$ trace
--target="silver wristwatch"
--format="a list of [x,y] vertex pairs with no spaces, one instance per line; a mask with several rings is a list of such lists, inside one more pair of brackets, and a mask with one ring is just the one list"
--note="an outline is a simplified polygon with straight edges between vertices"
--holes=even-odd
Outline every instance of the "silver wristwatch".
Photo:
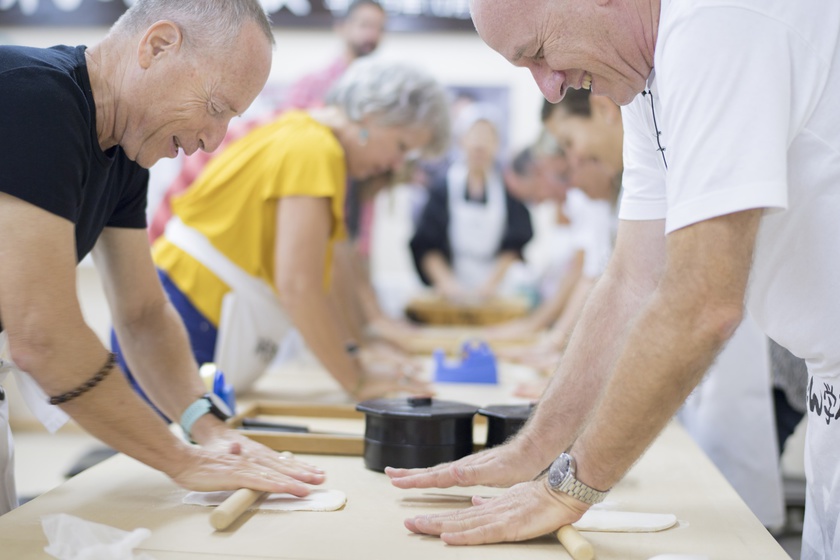
[[576,466],[574,458],[567,453],[562,453],[550,466],[548,472],[548,482],[549,486],[553,491],[566,493],[576,499],[589,505],[593,505],[602,502],[609,491],[600,491],[590,487],[575,478]]

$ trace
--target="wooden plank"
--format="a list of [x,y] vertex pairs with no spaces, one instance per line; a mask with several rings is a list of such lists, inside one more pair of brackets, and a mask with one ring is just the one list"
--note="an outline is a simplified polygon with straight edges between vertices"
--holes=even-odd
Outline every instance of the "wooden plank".
[[299,453],[323,455],[353,456],[361,456],[364,451],[364,440],[363,436],[303,433],[282,433],[267,431],[249,430],[242,433],[249,438],[266,446],[278,451],[289,451],[295,453]]

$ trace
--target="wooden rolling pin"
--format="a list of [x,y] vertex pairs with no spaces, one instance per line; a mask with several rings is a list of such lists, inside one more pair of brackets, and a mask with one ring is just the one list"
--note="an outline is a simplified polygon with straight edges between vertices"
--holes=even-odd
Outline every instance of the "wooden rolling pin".
[[237,519],[250,507],[265,494],[265,492],[242,488],[236,491],[222,502],[210,515],[210,524],[217,530],[223,530],[230,526]]
[[570,524],[559,529],[556,533],[557,538],[566,549],[574,560],[593,560],[595,556],[593,547],[591,543],[582,537],[580,533]]

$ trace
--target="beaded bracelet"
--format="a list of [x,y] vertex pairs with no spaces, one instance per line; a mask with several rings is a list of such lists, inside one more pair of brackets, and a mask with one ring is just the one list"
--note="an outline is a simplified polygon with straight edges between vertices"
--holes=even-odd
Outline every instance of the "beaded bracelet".
[[52,406],[65,403],[77,397],[93,388],[103,380],[110,372],[116,363],[116,355],[110,351],[106,362],[94,376],[75,389],[54,397],[50,397],[49,402]]

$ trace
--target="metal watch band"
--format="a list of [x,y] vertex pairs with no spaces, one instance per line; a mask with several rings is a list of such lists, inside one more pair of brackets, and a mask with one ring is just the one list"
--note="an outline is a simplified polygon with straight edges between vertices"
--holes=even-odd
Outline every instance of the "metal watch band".
[[562,482],[555,490],[566,493],[582,502],[592,505],[599,503],[604,500],[608,492],[604,491],[599,491],[594,489],[572,477],[570,477]]

